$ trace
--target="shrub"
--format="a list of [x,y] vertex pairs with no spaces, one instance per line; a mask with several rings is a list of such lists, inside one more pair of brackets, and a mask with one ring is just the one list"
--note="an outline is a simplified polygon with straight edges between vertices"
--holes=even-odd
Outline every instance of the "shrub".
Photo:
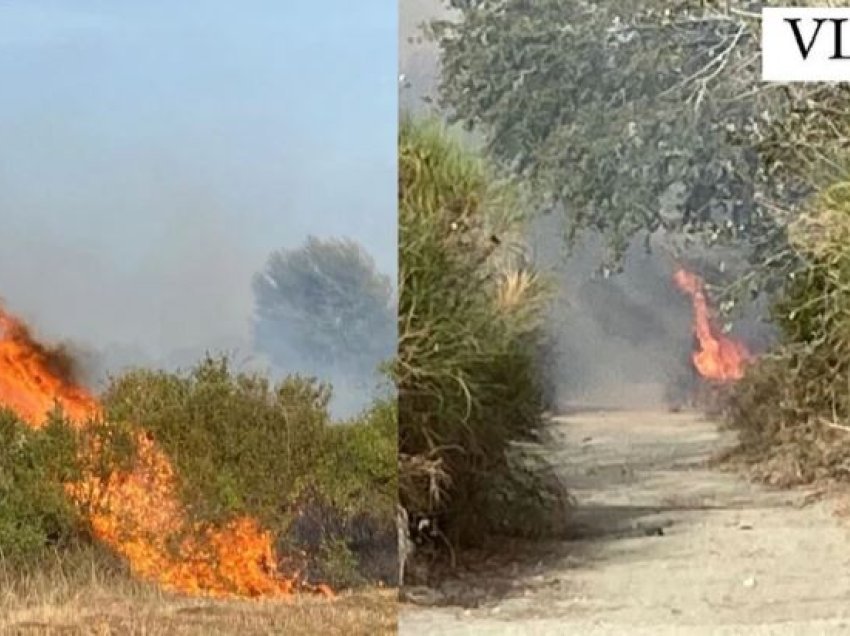
[[782,485],[807,482],[826,477],[850,478],[850,464],[846,459],[850,450],[850,429],[846,428],[850,414],[850,244],[850,184],[850,179],[825,189],[815,200],[810,213],[803,216],[791,228],[791,244],[802,265],[789,279],[774,308],[774,318],[782,336],[778,347],[749,368],[743,379],[732,390],[728,398],[729,423],[740,431],[740,451],[754,466],[755,474],[765,480]]
[[305,486],[300,493],[300,513],[289,532],[289,542],[292,547],[320,556],[308,564],[315,576],[334,585],[347,585],[368,581],[380,581],[390,584],[397,583],[397,551],[394,515],[398,494],[397,463],[397,409],[394,401],[380,400],[362,415],[338,426],[328,428],[321,459],[303,482]]
[[135,370],[113,380],[103,397],[107,420],[131,422],[152,434],[176,467],[189,513],[199,520],[218,521],[238,515],[249,514],[257,517],[267,526],[279,530],[287,523],[280,504],[293,496],[301,476],[317,463],[321,450],[320,439],[328,422],[326,408],[330,395],[328,388],[298,377],[288,378],[276,388],[262,376],[231,373],[226,359],[207,358],[187,374],[142,370]]
[[[401,128],[399,193],[400,253],[399,357],[396,373],[399,396],[399,436],[401,501],[413,522],[422,517],[436,519],[450,543],[461,543],[491,531],[527,531],[543,529],[565,499],[559,485],[544,481],[540,467],[530,467],[516,443],[537,441],[543,429],[543,399],[541,378],[536,363],[548,291],[542,279],[526,264],[520,239],[523,229],[520,194],[515,184],[498,180],[486,164],[451,140],[438,125],[404,121]],[[538,505],[518,507],[520,502]]]
[[395,499],[396,431],[389,405],[381,403],[349,425],[333,425],[327,411],[331,388],[306,377],[290,376],[275,385],[262,376],[231,372],[226,359],[207,358],[187,374],[137,370],[113,380],[103,399],[109,421],[131,422],[150,432],[175,465],[187,513],[195,520],[221,522],[239,515],[253,516],[278,536],[282,554],[291,556],[305,551],[303,562],[291,564],[306,568],[312,579],[340,585],[375,579],[376,574],[370,561],[357,552],[356,520],[364,517],[377,528],[392,531],[392,503]]
[[59,417],[53,417],[41,430],[33,430],[9,410],[0,410],[0,558],[16,567],[42,556],[50,550],[67,547],[86,536],[84,523],[64,493],[63,483],[77,475],[76,451],[77,441],[73,432]]
[[67,486],[92,479],[106,479],[116,471],[130,468],[135,456],[135,444],[132,429],[121,424],[93,420],[81,429],[71,425],[59,410],[50,413],[41,426],[34,427],[20,419],[13,411],[0,408],[0,557],[8,567],[19,570],[31,566],[57,551],[96,551],[109,561],[107,553],[94,544],[88,518],[89,508],[99,503],[86,498],[89,491],[84,488],[77,493],[82,499],[73,499],[68,496]]

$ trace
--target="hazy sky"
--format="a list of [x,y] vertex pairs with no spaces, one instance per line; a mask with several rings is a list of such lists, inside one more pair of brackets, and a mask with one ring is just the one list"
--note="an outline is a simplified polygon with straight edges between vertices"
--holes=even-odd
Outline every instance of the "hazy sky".
[[385,272],[396,275],[397,0],[303,2],[119,0],[0,0],[0,295],[11,310],[24,315],[50,338],[71,338],[92,346],[131,345],[159,357],[177,349],[247,337],[252,300],[250,278],[274,248],[298,246],[308,234],[350,236],[364,245]]

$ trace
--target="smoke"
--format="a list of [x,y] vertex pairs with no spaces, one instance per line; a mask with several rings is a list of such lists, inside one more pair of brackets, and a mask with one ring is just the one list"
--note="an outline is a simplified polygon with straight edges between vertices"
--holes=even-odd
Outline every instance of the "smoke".
[[109,376],[136,367],[184,370],[194,366],[205,355],[227,355],[235,371],[262,372],[278,380],[289,373],[315,374],[321,381],[333,384],[332,415],[346,419],[363,409],[377,392],[377,376],[357,387],[330,368],[317,368],[315,361],[292,355],[284,368],[273,364],[253,335],[255,300],[251,284],[253,276],[261,271],[269,254],[247,247],[248,239],[210,206],[192,214],[186,200],[179,197],[174,202],[184,210],[163,224],[157,237],[144,248],[134,266],[119,268],[107,250],[85,249],[40,229],[21,233],[0,252],[0,288],[3,294],[3,305],[33,327],[39,340],[61,344],[61,350],[75,362],[75,377],[95,391],[104,388]]
[[317,369],[314,361],[292,356],[285,368],[271,364],[262,347],[257,347],[253,335],[255,301],[251,284],[253,276],[262,270],[269,254],[250,246],[249,238],[209,201],[200,200],[192,205],[188,196],[176,196],[173,203],[176,208],[132,263],[117,263],[111,250],[89,248],[53,235],[48,228],[21,230],[0,252],[0,288],[6,308],[32,326],[40,340],[59,343],[76,362],[77,378],[96,391],[104,387],[108,377],[134,366],[172,370],[194,367],[205,354],[227,355],[236,371],[258,371],[279,379],[291,372],[310,372],[333,385],[332,413],[337,417],[349,417],[364,408],[375,392],[376,379],[363,386],[353,386],[332,369]]
[[94,248],[55,236],[46,228],[19,230],[0,252],[0,290],[9,309],[22,317],[38,331],[40,336],[51,341],[69,341],[85,362],[89,378],[102,380],[106,372],[118,370],[130,364],[152,364],[172,369],[200,356],[206,349],[238,349],[250,353],[251,276],[262,263],[264,254],[253,255],[241,245],[238,229],[225,227],[224,219],[213,212],[193,212],[179,196],[172,203],[182,211],[173,215],[158,214],[164,221],[157,236],[146,244],[134,264],[117,262],[111,250]]
[[419,114],[436,112],[433,101],[436,97],[436,88],[439,81],[439,53],[437,45],[424,37],[422,26],[432,20],[450,19],[453,14],[440,0],[408,0],[400,4],[399,27],[399,67],[402,77],[400,81],[400,106],[403,111]]
[[[536,265],[554,278],[558,294],[547,326],[554,347],[545,353],[548,376],[556,401],[617,402],[623,405],[638,403],[661,403],[671,382],[689,374],[692,346],[690,301],[672,286],[673,264],[658,251],[647,254],[637,242],[628,250],[624,273],[605,279],[598,271],[605,255],[604,247],[596,237],[590,237],[567,257],[563,220],[552,215],[538,218],[529,237]],[[439,78],[439,51],[434,43],[422,39],[420,25],[429,20],[450,18],[452,14],[440,0],[414,0],[401,4],[400,27],[400,69],[404,77],[400,89],[402,108],[419,115],[432,109],[423,99],[435,97]]]
[[[537,217],[528,237],[535,263],[555,280],[557,294],[547,326],[552,346],[545,356],[548,378],[557,404],[575,403],[619,407],[658,407],[688,401],[697,378],[692,358],[696,346],[693,310],[690,298],[679,290],[673,282],[673,274],[682,265],[700,272],[700,266],[743,257],[740,252],[719,254],[706,248],[692,247],[686,264],[673,257],[676,239],[657,232],[647,244],[645,237],[635,238],[629,245],[620,272],[605,272],[606,246],[597,234],[586,235],[581,243],[569,251],[564,236],[564,219],[557,214]],[[757,354],[766,351],[775,336],[774,327],[764,319],[768,314],[764,297],[753,302],[744,302],[733,317],[729,335]],[[714,306],[716,325],[721,323]]]
[[191,367],[206,353],[229,354],[237,370],[259,370],[282,376],[254,346],[251,329],[254,306],[251,281],[274,250],[296,246],[310,234],[350,236],[364,244],[384,271],[394,277],[396,256],[393,72],[394,14],[379,10],[341,7],[321,20],[309,3],[298,9],[259,2],[249,6],[215,2],[200,21],[194,8],[172,3],[47,3],[5,3],[0,9],[0,66],[8,89],[0,107],[0,134],[5,154],[0,163],[0,298],[9,311],[22,317],[43,341],[64,343],[84,367],[86,384],[99,391],[106,377],[133,365],[171,369]]
[[[330,384],[332,389],[332,398],[329,407],[332,416],[337,420],[346,420],[360,415],[378,397],[389,397],[394,393],[394,387],[388,378],[382,375],[377,365],[371,369],[365,369],[358,373],[354,373],[349,369],[340,369],[338,364],[319,364],[315,358],[309,357],[287,344],[285,334],[281,334],[281,340],[273,343],[255,336],[255,341],[261,342],[257,347],[265,352],[246,362],[246,367],[263,370],[278,379],[290,374],[313,377],[325,384]],[[376,345],[389,350],[394,350],[397,338],[383,334],[375,334]],[[276,365],[271,362],[272,357],[280,359],[280,363]]]
[[597,236],[591,235],[569,252],[564,239],[563,219],[554,214],[537,218],[529,237],[535,263],[555,280],[557,294],[547,326],[554,350],[547,352],[548,371],[557,403],[574,402],[601,404],[608,406],[656,406],[667,402],[672,388],[687,380],[691,372],[690,354],[693,349],[691,305],[689,299],[676,290],[671,281],[676,264],[657,246],[649,252],[641,241],[634,241],[627,251],[622,272],[606,276],[601,266],[605,257],[605,246]]
[[[656,235],[648,252],[642,237],[633,241],[626,253],[622,272],[605,277],[599,269],[606,259],[606,247],[597,235],[586,236],[582,243],[569,251],[565,240],[563,218],[555,214],[537,218],[528,238],[536,265],[553,278],[558,293],[547,326],[552,345],[543,355],[554,401],[595,403],[607,406],[659,406],[685,398],[695,375],[691,358],[694,348],[692,304],[671,281],[677,264],[671,259],[667,236]],[[412,0],[401,4],[400,37],[400,68],[404,78],[400,90],[402,107],[418,115],[434,110],[421,98],[436,96],[439,77],[439,51],[434,43],[419,39],[421,23],[434,19],[447,19],[453,15],[440,0]],[[732,335],[743,340],[754,353],[764,349],[772,336],[771,329],[761,321],[766,312],[763,301],[745,306],[736,319]],[[740,260],[744,253],[719,254],[693,248],[694,261],[714,262]],[[661,201],[662,208],[676,201]],[[475,139],[468,136],[464,138],[476,146]]]

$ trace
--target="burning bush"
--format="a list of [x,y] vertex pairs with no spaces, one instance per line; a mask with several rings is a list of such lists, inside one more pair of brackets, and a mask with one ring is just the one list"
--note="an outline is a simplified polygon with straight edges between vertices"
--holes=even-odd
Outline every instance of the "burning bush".
[[[183,501],[195,522],[220,524],[244,515],[256,519],[277,538],[286,562],[283,569],[306,569],[312,581],[343,585],[380,580],[391,582],[394,566],[375,569],[376,553],[389,552],[380,558],[394,560],[395,548],[386,544],[386,535],[394,537],[393,506],[396,496],[396,438],[394,412],[385,402],[346,425],[333,426],[327,410],[331,389],[312,380],[292,375],[275,386],[262,376],[232,373],[225,359],[206,359],[188,374],[135,370],[113,381],[102,399],[109,421],[133,421],[152,434],[175,466]],[[374,526],[373,545],[361,546],[355,529],[358,519],[365,519]],[[301,531],[313,522],[315,534],[307,541]]]
[[[124,559],[133,574],[171,591],[214,596],[286,596],[296,590],[329,591],[304,578],[303,560],[348,557],[349,537],[335,538],[333,554],[286,554],[282,559],[274,545],[301,511],[305,492],[314,492],[346,518],[361,513],[391,528],[391,503],[362,496],[374,474],[368,470],[394,465],[395,436],[372,419],[346,427],[346,433],[332,433],[326,409],[330,388],[293,376],[274,387],[261,376],[230,373],[225,360],[205,360],[190,374],[137,371],[114,380],[102,401],[76,382],[71,367],[53,364],[57,351],[38,342],[20,320],[0,309],[0,403],[15,414],[6,429],[8,455],[0,457],[0,489],[25,496],[5,497],[6,505],[0,551],[25,553],[62,538],[62,531],[44,531],[51,523],[60,530],[71,526],[53,523],[62,509],[51,497],[58,486],[87,533],[114,555]],[[334,474],[335,481],[327,481],[328,469],[320,470],[346,444],[372,443],[375,436],[361,435],[365,426],[384,442],[370,451],[384,455],[384,461],[356,467],[364,473]],[[337,486],[344,478],[362,487],[354,492]],[[377,479],[384,485],[395,472]]]
[[803,216],[790,228],[791,245],[802,266],[790,276],[774,309],[774,317],[782,335],[779,347],[749,367],[744,377],[733,389],[730,399],[730,423],[740,430],[741,450],[755,466],[756,475],[766,480],[783,485],[808,482],[825,477],[850,478],[850,464],[846,461],[850,450],[850,381],[850,216],[850,181],[845,181],[825,190],[815,200],[810,213]]
[[400,142],[400,255],[399,360],[397,368],[401,501],[413,521],[424,518],[451,542],[478,541],[482,532],[544,530],[565,499],[559,485],[544,481],[545,468],[529,466],[527,455],[518,451],[515,442],[535,442],[543,428],[543,393],[536,361],[547,294],[543,280],[526,266],[518,238],[522,228],[518,193],[511,183],[498,183],[485,165],[445,136],[439,127],[407,121],[402,124]]
[[[81,547],[91,544],[92,538],[83,510],[73,504],[65,488],[66,483],[79,481],[84,472],[103,480],[110,472],[128,466],[132,442],[122,427],[99,424],[86,431],[77,430],[57,411],[51,412],[42,428],[33,429],[11,410],[0,408],[0,560],[14,567],[20,567],[39,559],[52,550]],[[80,450],[95,444],[101,449],[96,461],[88,461]]]

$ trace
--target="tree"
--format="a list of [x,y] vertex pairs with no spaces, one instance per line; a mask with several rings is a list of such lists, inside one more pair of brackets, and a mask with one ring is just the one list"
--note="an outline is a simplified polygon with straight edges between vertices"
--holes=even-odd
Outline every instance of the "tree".
[[750,263],[768,264],[774,274],[785,268],[786,224],[812,192],[811,169],[828,163],[829,149],[847,141],[850,125],[846,104],[850,89],[840,84],[782,86],[760,82],[759,16],[755,3],[649,0],[561,2],[557,0],[452,0],[460,19],[434,22],[432,31],[440,46],[442,58],[441,103],[454,121],[486,132],[489,152],[506,166],[534,183],[545,208],[564,215],[569,238],[588,228],[607,235],[616,257],[634,236],[662,230],[679,240],[671,246],[681,256],[707,253],[691,246],[726,244],[747,252]]
[[271,255],[263,272],[255,275],[254,286],[256,308],[255,339],[260,349],[268,354],[274,363],[288,370],[311,373],[325,377],[372,375],[380,363],[393,355],[395,348],[395,306],[392,284],[388,277],[378,272],[372,258],[355,241],[309,237],[303,247],[293,250],[281,250]]

